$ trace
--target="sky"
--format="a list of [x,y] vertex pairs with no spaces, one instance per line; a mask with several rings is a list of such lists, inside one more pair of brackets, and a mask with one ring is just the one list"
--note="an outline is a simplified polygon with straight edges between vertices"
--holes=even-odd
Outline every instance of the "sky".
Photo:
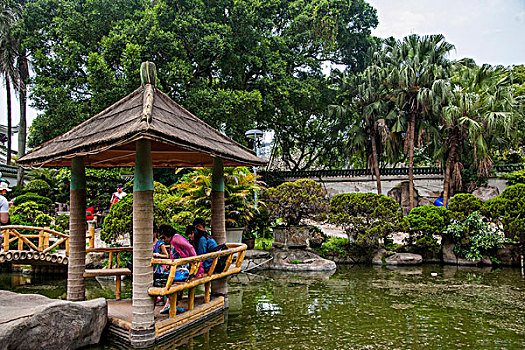
[[[372,34],[379,37],[386,37],[393,36],[398,39],[410,34],[417,34],[422,35],[442,33],[447,41],[455,45],[456,49],[451,55],[450,59],[469,57],[474,59],[478,65],[485,63],[496,65],[525,64],[525,0],[367,0],[371,5],[377,9],[379,24]],[[5,88],[0,88],[0,124],[6,125],[6,115]],[[39,112],[29,106],[28,111],[28,126]],[[16,99],[13,107],[14,125],[18,124],[18,102]],[[16,137],[13,148],[17,147]]]

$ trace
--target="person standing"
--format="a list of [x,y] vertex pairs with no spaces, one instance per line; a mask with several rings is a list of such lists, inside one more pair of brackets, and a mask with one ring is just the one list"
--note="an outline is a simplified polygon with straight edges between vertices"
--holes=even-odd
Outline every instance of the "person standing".
[[127,195],[127,193],[123,191],[123,186],[122,184],[118,184],[117,187],[117,191],[113,193],[111,199],[110,203],[110,208],[111,210],[111,206],[116,203],[120,200]]
[[9,220],[9,204],[7,200],[4,195],[9,191],[11,191],[12,190],[8,187],[8,183],[4,181],[0,182],[0,221],[1,225],[3,225],[8,224]]

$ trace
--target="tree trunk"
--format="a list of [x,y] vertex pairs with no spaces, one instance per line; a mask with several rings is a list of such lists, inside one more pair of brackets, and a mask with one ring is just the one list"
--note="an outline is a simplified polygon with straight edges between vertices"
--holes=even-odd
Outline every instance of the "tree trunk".
[[[225,215],[224,194],[224,171],[223,160],[215,157],[212,176],[212,201],[211,206],[212,221],[211,223],[212,235],[218,244],[226,243]],[[228,307],[228,292],[227,279],[223,277],[223,279],[212,281],[212,296],[223,296],[224,298],[225,307]]]
[[8,73],[5,76],[6,85],[7,113],[7,138],[8,136],[7,145],[7,151],[6,164],[9,165],[11,164],[12,150],[12,120],[11,97],[11,86],[10,79]]
[[[25,55],[25,50],[18,57],[19,61],[20,89],[19,93],[20,111],[19,133],[18,136],[18,158],[22,157],[25,153],[26,149],[26,115],[27,93],[27,81],[29,77],[28,64],[27,59]],[[23,185],[24,177],[24,172],[23,168],[19,167],[17,173],[17,185]]]
[[415,204],[414,203],[414,193],[413,172],[413,168],[414,164],[413,160],[414,156],[415,132],[415,117],[416,117],[415,113],[410,113],[409,130],[409,136],[408,134],[409,140],[408,144],[409,162],[409,192],[410,210],[414,209]]
[[444,176],[443,195],[443,204],[444,208],[447,208],[448,199],[450,194],[449,192],[452,174],[452,171],[451,171],[454,160],[456,156],[456,143],[453,139],[449,155],[447,159],[446,167]]
[[85,217],[86,203],[86,186],[84,161],[83,157],[76,157],[72,159],[71,174],[70,199],[70,227],[69,250],[68,276],[67,283],[67,300],[74,301],[81,301],[85,299],[85,284],[83,275],[85,271],[85,243],[86,221]]
[[376,127],[377,126],[373,125],[371,131],[371,138],[372,154],[373,166],[376,178],[377,187],[377,191],[378,195],[382,194],[381,184],[380,173],[376,143]]
[[134,185],[133,192],[133,259],[132,306],[131,345],[135,347],[146,347],[152,345],[155,340],[154,307],[154,299],[148,294],[148,290],[153,284],[153,270],[150,262],[153,254],[153,173],[150,141],[141,139],[136,142],[136,151]]

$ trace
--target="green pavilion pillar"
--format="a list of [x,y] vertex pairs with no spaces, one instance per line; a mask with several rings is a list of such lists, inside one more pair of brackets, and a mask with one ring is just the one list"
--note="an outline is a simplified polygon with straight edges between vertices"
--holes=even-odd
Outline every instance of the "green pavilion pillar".
[[[224,190],[224,169],[223,160],[219,158],[214,158],[212,177],[212,188],[211,197],[212,201],[211,206],[211,225],[212,235],[218,244],[226,243],[225,215]],[[227,279],[223,277],[223,279],[212,281],[212,296],[224,296],[225,307],[228,307],[228,294]]]
[[86,238],[86,189],[85,166],[83,157],[75,157],[72,159],[71,172],[70,195],[70,227],[69,250],[69,256],[67,286],[67,300],[74,301],[81,301],[85,299],[85,283],[83,275],[85,271]]
[[153,252],[153,173],[151,151],[151,144],[149,140],[141,139],[136,142],[136,152],[133,197],[133,275],[132,308],[131,343],[133,347],[143,348],[152,345],[155,341],[154,306],[154,299],[148,294],[148,290],[153,284],[153,276],[152,267],[150,262]]

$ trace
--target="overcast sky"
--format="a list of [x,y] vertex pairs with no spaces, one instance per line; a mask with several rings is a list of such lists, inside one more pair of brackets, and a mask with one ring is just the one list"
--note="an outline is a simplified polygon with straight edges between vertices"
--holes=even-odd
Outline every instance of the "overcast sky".
[[[447,41],[455,45],[456,49],[451,58],[460,58],[467,57],[474,58],[477,64],[486,63],[508,65],[525,63],[525,0],[367,0],[378,11],[379,24],[373,34],[380,37],[386,37],[393,36],[400,39],[407,35],[415,33],[420,35],[441,33],[445,36]],[[6,112],[5,89],[0,88],[0,123],[6,126]],[[18,124],[18,99],[13,106],[13,125]],[[29,107],[28,116],[28,126],[38,113]],[[16,138],[14,144],[16,150]]]

